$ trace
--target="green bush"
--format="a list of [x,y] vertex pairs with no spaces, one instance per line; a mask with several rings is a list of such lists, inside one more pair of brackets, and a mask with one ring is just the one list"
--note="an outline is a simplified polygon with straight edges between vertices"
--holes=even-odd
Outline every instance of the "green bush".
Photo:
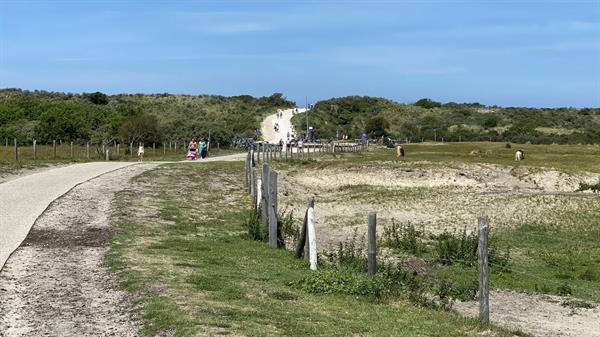
[[467,266],[474,266],[477,261],[478,236],[473,232],[468,235],[465,228],[460,236],[457,236],[445,231],[441,234],[432,236],[434,251],[437,261],[445,265],[450,265],[454,263],[458,263]]
[[381,244],[386,247],[406,252],[418,256],[425,250],[423,242],[423,232],[415,229],[414,225],[408,224],[398,224],[394,221],[392,221],[392,225],[384,227],[383,235]]

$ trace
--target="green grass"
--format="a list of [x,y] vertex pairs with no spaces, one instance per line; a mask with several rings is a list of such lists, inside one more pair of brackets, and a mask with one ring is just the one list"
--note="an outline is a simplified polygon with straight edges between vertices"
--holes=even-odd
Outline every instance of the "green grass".
[[[521,166],[545,168],[554,168],[566,171],[586,171],[600,173],[600,145],[542,145],[512,144],[510,148],[506,148],[506,143],[478,142],[463,142],[461,143],[420,143],[404,145],[406,156],[401,159],[397,157],[395,149],[371,146],[368,152],[335,154],[326,154],[321,156],[321,160],[307,163],[311,166],[325,167],[330,165],[341,166],[349,164],[379,165],[383,162],[390,164],[396,164],[403,165],[408,164],[426,167],[439,164],[454,165],[464,163],[498,164],[510,167],[517,167]],[[514,154],[517,149],[522,149],[525,154],[525,160],[521,162],[514,161]]]
[[[551,203],[561,207],[540,213],[530,208],[531,221],[520,221],[519,226],[494,227],[492,234],[497,245],[510,250],[510,272],[501,272],[500,268],[492,267],[491,287],[551,294],[570,295],[587,301],[600,302],[600,210],[597,197],[581,195],[567,195],[539,196],[516,193],[508,196],[512,200],[530,201],[526,207],[536,207]],[[369,152],[358,154],[327,155],[318,160],[302,164],[296,163],[279,164],[280,169],[301,170],[307,167],[312,169],[333,168],[354,169],[362,167],[388,168],[392,167],[445,169],[443,167],[457,167],[463,164],[495,164],[510,167],[526,167],[531,170],[553,168],[567,173],[600,172],[600,146],[554,145],[513,145],[509,149],[502,143],[449,143],[445,144],[418,144],[406,145],[407,156],[403,159],[397,159],[394,149],[371,148]],[[465,191],[451,187],[389,187],[347,184],[339,187],[337,193],[341,200],[372,204],[374,208],[384,203],[402,205],[412,200],[441,202],[445,200],[460,200],[463,193],[478,194],[476,190]],[[476,269],[457,265],[443,267],[431,262],[428,272],[440,279],[450,280],[460,285],[467,285],[477,278]],[[484,199],[497,209],[508,204],[507,196],[492,194]],[[524,149],[526,156],[525,162],[514,162],[514,151],[519,148]],[[519,212],[529,212],[523,208]]]
[[511,332],[478,324],[475,320],[461,317],[451,312],[427,309],[411,305],[402,299],[388,299],[375,302],[365,297],[345,295],[315,295],[294,285],[311,273],[303,261],[294,258],[291,252],[280,249],[271,249],[264,243],[249,239],[243,224],[249,215],[247,209],[248,199],[243,190],[243,162],[196,165],[167,164],[136,178],[131,189],[121,192],[115,200],[113,220],[122,231],[112,239],[106,259],[107,265],[120,276],[124,287],[138,295],[145,324],[143,333],[149,335],[166,330],[175,330],[175,336],[189,336],[213,334],[259,336],[477,336],[483,333],[495,336],[515,336]]

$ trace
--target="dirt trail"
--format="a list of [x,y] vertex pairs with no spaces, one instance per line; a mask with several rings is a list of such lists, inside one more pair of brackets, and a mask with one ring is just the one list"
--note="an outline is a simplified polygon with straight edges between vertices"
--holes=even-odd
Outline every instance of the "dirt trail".
[[[278,118],[276,114],[270,115],[263,121],[261,125],[261,129],[262,135],[264,140],[273,143],[277,143],[281,140],[286,142],[288,132],[290,135],[295,134],[291,123],[291,119],[295,113],[295,109],[287,109],[282,111],[282,118]],[[306,109],[302,108],[298,108],[298,113],[304,112]],[[278,131],[275,131],[274,128],[276,122],[279,126]]]
[[6,337],[19,336],[136,336],[140,326],[128,294],[119,289],[117,277],[109,272],[103,264],[107,241],[116,231],[109,223],[111,202],[116,192],[123,189],[131,178],[155,166],[156,163],[130,166],[101,176],[83,183],[52,203],[37,221],[24,242],[13,254],[0,274],[0,336]]
[[[506,290],[495,290],[490,293],[490,319],[492,323],[526,332],[538,337],[600,337],[600,308],[587,309],[579,308],[571,309],[560,304],[566,299],[558,296],[525,294]],[[469,302],[459,302],[453,306],[459,313],[469,316],[477,317],[479,308],[479,302],[473,301]]]

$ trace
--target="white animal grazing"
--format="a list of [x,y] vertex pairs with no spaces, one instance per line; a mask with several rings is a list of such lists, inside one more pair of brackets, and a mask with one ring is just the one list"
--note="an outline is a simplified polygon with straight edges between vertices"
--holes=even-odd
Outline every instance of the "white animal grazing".
[[524,160],[524,154],[522,150],[517,150],[515,154],[515,161],[519,161]]

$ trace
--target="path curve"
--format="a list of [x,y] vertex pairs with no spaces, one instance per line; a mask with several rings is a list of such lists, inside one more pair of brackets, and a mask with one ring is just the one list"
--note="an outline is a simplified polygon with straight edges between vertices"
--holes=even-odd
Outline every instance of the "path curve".
[[76,186],[99,175],[128,166],[136,164],[127,162],[93,162],[62,167],[29,175],[0,184],[0,271],[12,252],[20,246],[37,218],[44,212],[51,202],[63,195]]
[[[20,177],[0,184],[0,272],[11,254],[20,246],[38,217],[44,212],[53,201],[62,196],[78,185],[103,174],[129,166],[138,164],[136,162],[91,162],[52,169]],[[235,161],[244,159],[244,154],[236,154],[226,156],[214,157],[188,162],[197,163],[217,161]],[[163,164],[175,162],[156,162]]]

